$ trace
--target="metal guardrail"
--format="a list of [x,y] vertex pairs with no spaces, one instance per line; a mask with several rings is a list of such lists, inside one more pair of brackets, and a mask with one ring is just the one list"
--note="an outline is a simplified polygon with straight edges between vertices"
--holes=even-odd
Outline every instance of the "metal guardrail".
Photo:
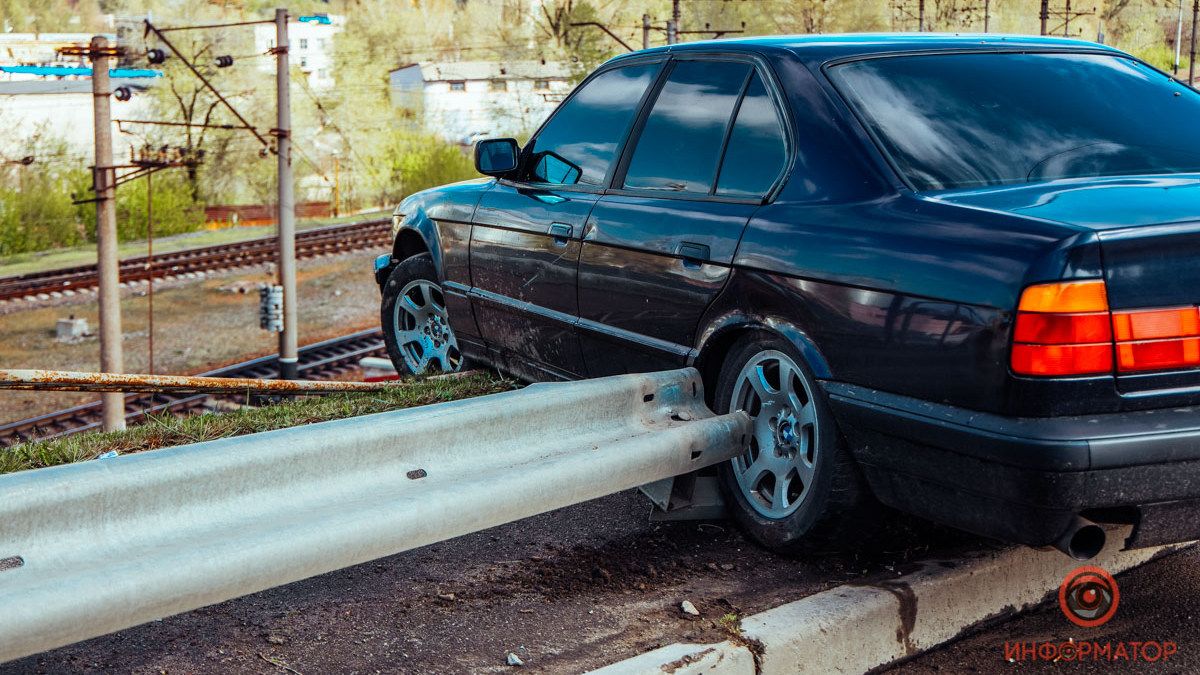
[[750,422],[743,412],[715,417],[705,406],[699,373],[686,370],[532,386],[515,392],[125,456],[0,476],[0,661],[6,661],[164,617],[689,472],[731,458],[743,449]]

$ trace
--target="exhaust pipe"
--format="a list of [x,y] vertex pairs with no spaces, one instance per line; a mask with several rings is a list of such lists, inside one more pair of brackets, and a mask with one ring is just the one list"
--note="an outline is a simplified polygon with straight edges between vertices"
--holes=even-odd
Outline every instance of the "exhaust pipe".
[[1102,551],[1106,542],[1106,533],[1103,527],[1076,515],[1065,531],[1052,545],[1057,549],[1076,560],[1085,561],[1095,557]]

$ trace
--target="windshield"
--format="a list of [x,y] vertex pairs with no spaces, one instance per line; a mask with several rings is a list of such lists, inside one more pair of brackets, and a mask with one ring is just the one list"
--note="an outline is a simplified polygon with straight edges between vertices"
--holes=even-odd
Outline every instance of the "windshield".
[[973,53],[948,55],[919,55],[869,59],[837,65],[829,70],[835,83],[903,175],[920,191],[1017,184],[1066,178],[1193,172],[1200,172],[1200,94],[1131,58],[1096,54],[1064,54]]

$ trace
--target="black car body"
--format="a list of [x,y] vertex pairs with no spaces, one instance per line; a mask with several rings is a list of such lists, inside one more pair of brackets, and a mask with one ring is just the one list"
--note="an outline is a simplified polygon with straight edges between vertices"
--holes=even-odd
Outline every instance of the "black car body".
[[[1098,45],[1058,39],[922,35],[780,37],[680,45],[618,57],[589,77],[520,152],[518,165],[493,177],[421,192],[397,209],[394,252],[377,266],[381,284],[397,264],[416,255],[429,254],[459,348],[465,355],[529,379],[570,379],[695,365],[714,391],[724,361],[738,340],[750,332],[786,342],[815,380],[872,495],[887,505],[983,535],[1034,545],[1047,545],[1077,530],[1079,519],[1136,524],[1133,547],[1200,538],[1200,327],[1194,319],[1200,299],[1200,94],[1120,52]],[[1021,114],[1064,120],[1051,128],[1029,128]],[[1080,82],[1067,99],[1058,90],[1063,81]]]

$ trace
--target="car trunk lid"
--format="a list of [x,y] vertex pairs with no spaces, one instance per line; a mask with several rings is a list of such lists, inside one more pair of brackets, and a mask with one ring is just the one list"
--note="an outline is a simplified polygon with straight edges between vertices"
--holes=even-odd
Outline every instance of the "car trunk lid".
[[[1200,175],[1088,179],[1005,187],[993,187],[937,193],[928,197],[962,206],[1002,212],[1056,222],[1080,230],[1093,230],[1099,240],[1110,309],[1117,315],[1135,310],[1178,310],[1185,322],[1167,312],[1142,317],[1143,329],[1130,332],[1125,337],[1130,342],[1139,342],[1140,362],[1129,355],[1131,347],[1126,347],[1125,363],[1138,362],[1138,368],[1121,367],[1121,335],[1117,335],[1118,388],[1124,395],[1147,396],[1169,392],[1176,398],[1187,389],[1196,389],[1196,400],[1200,401],[1200,336],[1195,335],[1200,303]],[[1153,351],[1158,350],[1170,365],[1154,367]],[[1164,319],[1176,328],[1163,327]]]

